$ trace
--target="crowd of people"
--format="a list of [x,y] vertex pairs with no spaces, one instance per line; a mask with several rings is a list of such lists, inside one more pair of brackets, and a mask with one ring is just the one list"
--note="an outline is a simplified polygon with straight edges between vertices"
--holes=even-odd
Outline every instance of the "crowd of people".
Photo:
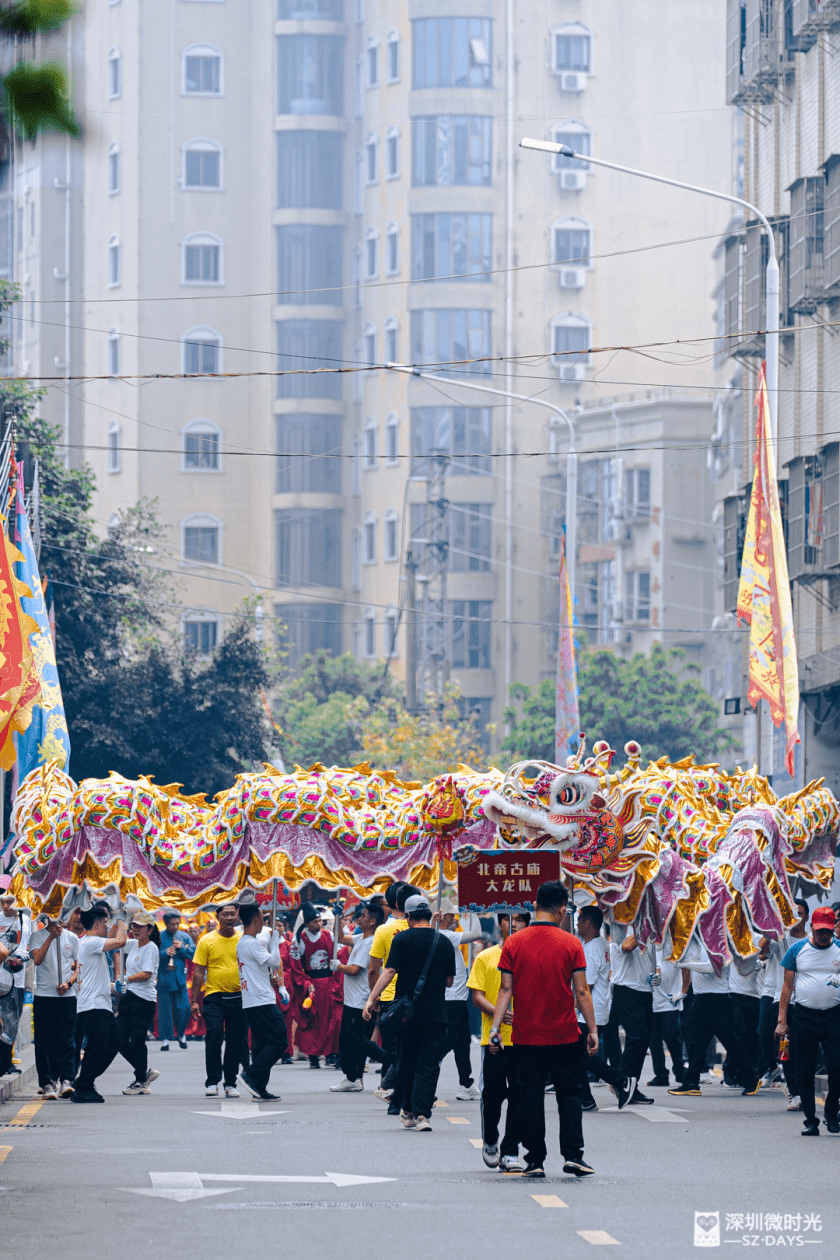
[[[7,889],[0,891],[0,1075],[13,1069],[12,1053],[30,960],[34,968],[33,1030],[39,1095],[46,1099],[67,1098],[78,1104],[104,1102],[95,1084],[119,1054],[134,1073],[123,1094],[146,1095],[161,1072],[149,1064],[149,1045],[156,1033],[160,1052],[203,1040],[206,1096],[238,1098],[240,1082],[254,1099],[275,1099],[269,1088],[272,1067],[302,1057],[312,1069],[335,1065],[344,1074],[331,1093],[362,1093],[368,1060],[382,1073],[374,1094],[409,1131],[430,1131],[442,1061],[452,1052],[458,1075],[457,1099],[481,1101],[482,1156],[487,1167],[544,1177],[546,1096],[555,1095],[565,1172],[584,1177],[595,1171],[584,1160],[583,1113],[599,1110],[591,1087],[604,1082],[614,1093],[618,1110],[656,1103],[638,1087],[649,1051],[654,1072],[647,1085],[678,1097],[703,1097],[702,1085],[720,1082],[748,1098],[773,1085],[786,1090],[788,1111],[802,1111],[805,1137],[819,1135],[814,1078],[823,1069],[829,1078],[823,1121],[829,1132],[840,1134],[840,927],[834,908],[796,901],[798,920],[781,942],[755,937],[753,955],[717,969],[696,936],[676,963],[638,941],[631,927],[609,926],[594,904],[571,909],[564,883],[550,880],[538,889],[535,914],[512,913],[459,930],[457,908],[446,900],[435,910],[422,890],[401,882],[335,916],[311,902],[270,920],[252,892],[217,907],[212,922],[183,927],[179,911],[134,914],[129,923],[102,900],[59,921],[42,914],[33,922]],[[471,1057],[470,1001],[481,1015],[481,1070],[476,1084]],[[719,1041],[725,1052],[720,1077],[712,1071]]]

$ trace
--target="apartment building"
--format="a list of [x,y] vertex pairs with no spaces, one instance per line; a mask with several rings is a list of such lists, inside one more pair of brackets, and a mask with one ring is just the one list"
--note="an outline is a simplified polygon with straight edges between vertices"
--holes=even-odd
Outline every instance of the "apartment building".
[[[564,522],[569,417],[580,454],[577,608],[592,640],[623,652],[646,648],[655,637],[686,644],[697,661],[709,665],[715,558],[705,449],[727,368],[708,353],[717,265],[709,256],[731,217],[722,203],[593,167],[587,153],[713,188],[736,188],[741,120],[724,102],[725,18],[717,0],[676,7],[649,0],[507,0],[130,0],[90,5],[72,22],[85,72],[77,77],[77,105],[84,120],[77,257],[70,270],[81,295],[73,371],[70,459],[86,457],[96,470],[99,524],[142,497],[155,498],[168,534],[159,559],[181,579],[186,641],[198,651],[211,649],[240,598],[260,592],[267,626],[282,627],[291,662],[319,646],[383,662],[404,678],[407,662],[408,553],[415,576],[420,680],[455,678],[469,708],[499,726],[510,682],[535,683],[555,670],[558,532]],[[517,148],[523,135],[569,142],[583,159],[552,158]],[[42,165],[63,140],[36,145]],[[385,366],[416,364],[422,376]]]
[[[802,738],[796,761],[795,784],[823,775],[835,793],[840,787],[840,465],[840,414],[836,395],[840,357],[835,328],[840,280],[840,75],[836,62],[836,41],[840,32],[840,5],[833,0],[730,0],[728,10],[726,99],[744,115],[744,196],[771,218],[781,276],[781,315],[778,447],[780,494],[785,517],[801,692],[799,727]],[[756,222],[733,225],[725,237],[724,332],[745,381],[741,442],[746,455],[733,483],[724,484],[725,548],[724,615],[734,611],[752,466],[754,413],[750,406],[756,373],[764,353],[764,268],[768,249]],[[744,743],[780,787],[788,784],[783,761],[783,735],[773,730],[767,714],[745,713]],[[746,696],[746,678],[734,696]]]

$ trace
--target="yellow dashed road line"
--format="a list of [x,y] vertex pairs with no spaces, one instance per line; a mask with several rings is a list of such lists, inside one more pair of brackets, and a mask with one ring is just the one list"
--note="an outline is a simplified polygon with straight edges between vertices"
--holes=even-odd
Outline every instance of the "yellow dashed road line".
[[537,1194],[531,1196],[541,1207],[548,1208],[565,1208],[569,1206],[556,1195],[551,1194],[547,1195]]
[[43,1098],[26,1102],[9,1122],[9,1126],[23,1126],[29,1123],[43,1105],[44,1101]]
[[577,1230],[579,1236],[592,1245],[620,1245],[620,1242],[604,1231],[597,1231]]
[[478,1149],[481,1149],[483,1145],[482,1139],[468,1139],[471,1145]]
[[10,1146],[0,1146],[0,1164],[2,1164],[14,1148]]
[[453,1124],[470,1124],[469,1118],[461,1117],[446,1117],[447,1121]]

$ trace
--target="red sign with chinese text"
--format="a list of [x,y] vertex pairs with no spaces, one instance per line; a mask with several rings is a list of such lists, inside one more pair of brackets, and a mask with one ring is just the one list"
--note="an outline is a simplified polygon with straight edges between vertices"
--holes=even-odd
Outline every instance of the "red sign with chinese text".
[[500,851],[482,852],[469,864],[459,865],[458,872],[459,907],[476,913],[524,910],[534,911],[537,890],[543,882],[561,879],[560,855],[557,851],[545,850],[527,851]]

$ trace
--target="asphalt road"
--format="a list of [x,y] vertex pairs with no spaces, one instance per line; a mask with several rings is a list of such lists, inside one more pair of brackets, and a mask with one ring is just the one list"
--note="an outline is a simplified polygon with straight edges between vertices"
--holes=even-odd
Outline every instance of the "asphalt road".
[[612,1094],[598,1087],[599,1114],[585,1115],[586,1153],[597,1174],[581,1182],[562,1176],[553,1097],[546,1097],[550,1149],[543,1183],[486,1170],[481,1159],[479,1105],[455,1101],[456,1077],[451,1055],[444,1065],[432,1133],[405,1131],[372,1094],[379,1077],[367,1072],[365,1094],[331,1095],[328,1090],[341,1076],[331,1069],[314,1072],[305,1064],[275,1068],[270,1088],[282,1094],[282,1103],[256,1105],[243,1096],[236,1114],[223,1115],[224,1103],[203,1097],[203,1046],[161,1054],[152,1042],[149,1061],[163,1073],[149,1096],[125,1097],[120,1093],[133,1074],[120,1058],[99,1083],[106,1105],[78,1107],[68,1102],[29,1102],[20,1094],[0,1109],[0,1256],[48,1255],[63,1260],[89,1260],[92,1254],[118,1254],[122,1260],[146,1260],[153,1254],[212,1260],[268,1246],[267,1255],[340,1251],[342,1256],[381,1260],[446,1251],[461,1260],[522,1255],[533,1249],[550,1256],[584,1257],[600,1246],[620,1245],[628,1256],[655,1260],[697,1255],[694,1232],[714,1245],[717,1212],[719,1246],[820,1247],[837,1256],[840,1219],[837,1191],[840,1137],[800,1138],[801,1115],[788,1113],[780,1090],[745,1099],[721,1085],[705,1086],[703,1099],[674,1099],[655,1089],[656,1107],[611,1112]]

